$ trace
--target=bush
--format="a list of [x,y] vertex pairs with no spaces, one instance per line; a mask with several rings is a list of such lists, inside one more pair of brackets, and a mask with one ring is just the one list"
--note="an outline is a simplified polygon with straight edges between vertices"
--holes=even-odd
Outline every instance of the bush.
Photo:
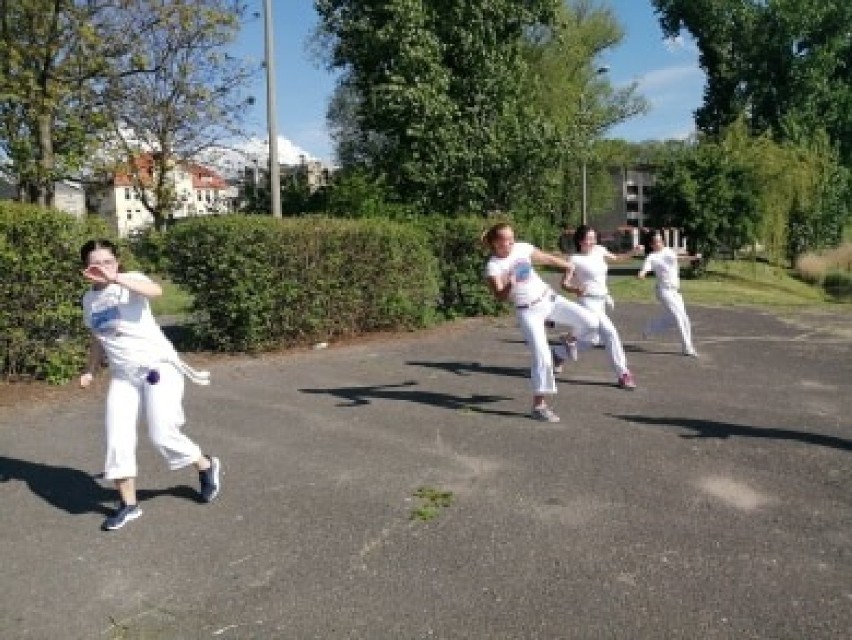
[[501,306],[490,292],[485,280],[484,267],[489,253],[480,240],[490,222],[480,217],[446,218],[436,216],[422,221],[418,224],[430,236],[430,246],[437,259],[440,287],[438,310],[445,318],[466,317],[499,314]]
[[0,270],[4,274],[0,283],[0,371],[5,378],[33,377],[55,383],[66,382],[85,365],[88,340],[82,320],[81,299],[89,284],[80,276],[79,248],[91,237],[110,237],[102,221],[88,219],[81,222],[63,212],[7,202],[0,202]]
[[190,220],[168,231],[166,242],[170,277],[194,296],[194,310],[202,320],[199,328],[214,349],[229,351],[257,351],[285,344],[297,344],[374,331],[408,329],[432,323],[438,292],[435,259],[429,251],[425,234],[411,227],[378,220],[353,221],[310,218],[279,220],[262,217],[225,217]]

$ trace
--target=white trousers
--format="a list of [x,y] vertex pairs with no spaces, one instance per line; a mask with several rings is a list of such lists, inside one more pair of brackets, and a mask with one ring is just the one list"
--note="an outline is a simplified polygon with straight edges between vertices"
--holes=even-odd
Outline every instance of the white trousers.
[[597,334],[603,341],[612,366],[617,375],[627,372],[626,360],[620,338],[610,319],[604,313],[602,317],[578,304],[554,293],[550,293],[540,302],[528,308],[517,310],[517,317],[524,337],[532,355],[531,374],[531,384],[534,395],[551,395],[557,392],[552,360],[552,355],[544,322],[550,320],[557,324],[570,327],[574,336],[585,342],[592,342]]
[[[607,297],[589,296],[580,296],[577,300],[579,304],[599,316],[608,318],[606,309],[607,303]],[[591,341],[578,339],[578,348],[582,350],[586,350],[600,344],[602,338],[596,333]]]
[[644,332],[649,335],[662,332],[676,326],[680,334],[683,351],[693,351],[690,321],[687,314],[682,296],[678,290],[672,288],[656,287],[656,294],[657,298],[664,308],[664,313],[648,322]]
[[149,436],[153,445],[166,460],[170,469],[175,470],[196,462],[201,456],[201,449],[180,430],[185,421],[182,403],[184,388],[184,376],[173,364],[163,363],[158,369],[161,379],[155,384],[149,384],[139,376],[132,377],[114,376],[110,382],[106,404],[106,445],[105,478],[110,480],[137,477],[136,449],[137,445],[137,429],[140,407],[144,407]]

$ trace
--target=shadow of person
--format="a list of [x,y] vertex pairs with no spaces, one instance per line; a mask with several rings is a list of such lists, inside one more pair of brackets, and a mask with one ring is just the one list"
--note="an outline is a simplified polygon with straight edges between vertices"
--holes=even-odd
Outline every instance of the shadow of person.
[[377,399],[404,401],[455,410],[463,410],[494,415],[511,416],[523,415],[515,412],[502,411],[487,409],[481,405],[511,399],[503,396],[474,394],[466,397],[439,392],[425,391],[411,388],[419,383],[412,381],[407,381],[399,384],[376,385],[353,387],[345,387],[322,389],[299,389],[300,392],[310,394],[325,394],[340,398],[346,401],[337,406],[350,407],[366,405]]
[[461,376],[468,376],[474,374],[484,374],[523,378],[529,378],[529,367],[509,367],[489,365],[483,365],[478,362],[454,362],[450,361],[446,362],[432,361],[405,361],[406,365],[437,369]]
[[[114,488],[103,486],[98,480],[99,474],[93,475],[80,470],[62,466],[57,466],[0,456],[0,483],[15,481],[24,482],[34,494],[53,506],[73,515],[92,513],[110,515],[113,511],[113,505],[118,499],[118,493]],[[142,502],[163,494],[199,502],[203,501],[197,491],[188,486],[183,485],[164,489],[151,490],[147,489],[137,490],[137,499]]]
[[694,433],[681,434],[681,438],[712,438],[725,439],[733,437],[763,438],[781,440],[788,440],[832,448],[844,451],[852,451],[852,441],[839,437],[804,431],[770,427],[766,428],[734,424],[702,419],[674,417],[668,418],[637,415],[618,415],[608,414],[612,417],[633,423],[686,429]]

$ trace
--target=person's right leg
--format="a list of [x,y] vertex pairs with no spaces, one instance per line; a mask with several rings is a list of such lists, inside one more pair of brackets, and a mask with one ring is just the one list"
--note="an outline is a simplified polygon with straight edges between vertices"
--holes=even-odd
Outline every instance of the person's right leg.
[[114,530],[120,528],[130,521],[139,517],[142,513],[137,504],[135,477],[137,473],[136,456],[137,436],[136,432],[140,399],[139,389],[128,379],[112,377],[107,394],[105,417],[106,433],[106,457],[103,477],[114,482],[120,497],[120,504],[115,513],[106,519],[103,524],[104,530]]
[[676,322],[665,300],[662,289],[657,288],[656,293],[657,299],[663,308],[663,313],[651,319],[646,325],[643,331],[643,336],[647,337],[664,332],[673,327],[676,326]]
[[536,307],[519,311],[517,316],[519,324],[525,340],[531,352],[532,359],[531,368],[531,384],[533,392],[533,400],[532,417],[539,420],[550,422],[559,422],[559,417],[546,405],[545,396],[556,394],[556,384],[553,369],[552,356],[545,326],[549,304],[543,301]]
[[673,319],[679,331],[681,339],[683,353],[687,355],[695,355],[696,352],[692,343],[691,330],[691,325],[685,307],[682,296],[676,289],[661,291],[661,299],[666,308]]

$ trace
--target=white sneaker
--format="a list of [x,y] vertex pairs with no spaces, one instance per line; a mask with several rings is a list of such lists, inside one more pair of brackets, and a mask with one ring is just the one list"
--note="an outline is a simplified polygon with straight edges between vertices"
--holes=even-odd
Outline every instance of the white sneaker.
[[552,409],[546,405],[542,405],[537,407],[533,407],[531,414],[532,418],[539,421],[551,423],[557,423],[561,421],[558,415],[554,413]]
[[682,351],[683,355],[689,357],[698,358],[699,354],[693,349],[686,349]]

